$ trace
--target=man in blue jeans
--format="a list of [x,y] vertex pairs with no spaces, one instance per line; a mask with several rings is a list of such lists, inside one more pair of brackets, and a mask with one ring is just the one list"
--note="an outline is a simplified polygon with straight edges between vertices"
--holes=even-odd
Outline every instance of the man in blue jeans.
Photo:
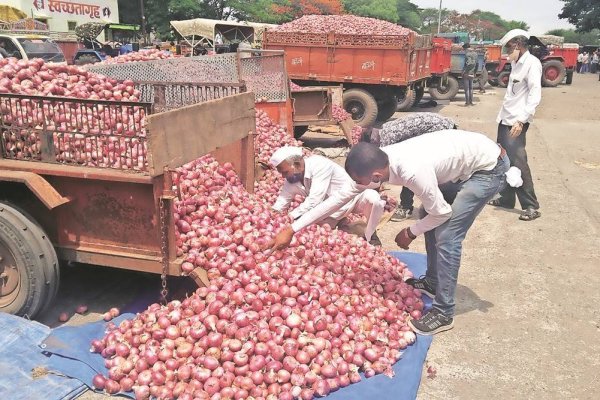
[[474,105],[473,100],[473,83],[475,76],[477,68],[477,60],[478,56],[476,52],[470,48],[470,43],[466,43],[462,46],[465,51],[465,62],[463,68],[462,74],[464,90],[465,94],[465,106]]
[[509,168],[509,160],[500,146],[482,134],[460,130],[448,130],[430,133],[382,148],[370,143],[359,143],[353,147],[347,157],[345,169],[356,184],[345,187],[305,214],[291,225],[281,230],[269,246],[273,249],[282,249],[289,245],[295,233],[317,221],[329,212],[338,208],[363,190],[387,182],[408,187],[420,198],[424,210],[423,217],[410,226],[401,230],[396,237],[396,242],[402,249],[408,249],[410,243],[420,235],[425,234],[428,266],[426,276],[406,281],[434,299],[433,308],[420,319],[410,321],[411,327],[417,332],[428,335],[451,329],[453,325],[455,302],[455,292],[462,250],[462,243],[470,227],[487,202],[502,189],[506,182],[505,175]]

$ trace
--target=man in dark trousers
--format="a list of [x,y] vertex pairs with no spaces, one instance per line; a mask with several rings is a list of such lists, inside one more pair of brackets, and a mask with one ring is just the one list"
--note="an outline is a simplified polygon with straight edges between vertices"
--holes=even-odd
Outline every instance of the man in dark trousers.
[[477,66],[477,58],[478,56],[476,52],[470,48],[470,43],[466,43],[462,46],[465,51],[465,61],[462,73],[463,83],[465,95],[465,106],[474,105],[473,100],[473,83],[476,72]]
[[532,55],[528,49],[530,37],[529,33],[520,29],[515,29],[508,32],[501,41],[502,44],[507,51],[512,68],[502,107],[497,117],[498,127],[498,133],[497,140],[506,150],[512,166],[519,168],[522,174],[523,185],[517,188],[508,187],[500,193],[500,197],[489,202],[490,205],[511,209],[515,207],[516,197],[518,197],[522,210],[519,220],[531,221],[541,216],[539,210],[540,206],[535,193],[532,175],[527,161],[526,142],[526,134],[536,109],[541,100],[541,86],[542,66],[538,58]]

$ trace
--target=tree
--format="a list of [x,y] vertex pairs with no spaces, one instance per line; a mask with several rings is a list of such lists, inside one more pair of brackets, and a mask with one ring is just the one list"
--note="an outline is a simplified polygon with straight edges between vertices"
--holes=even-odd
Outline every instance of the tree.
[[562,19],[566,19],[577,28],[577,31],[582,32],[588,32],[595,28],[600,29],[600,2],[596,0],[562,0],[565,4],[561,12],[558,17]]
[[344,8],[349,14],[380,19],[395,23],[398,22],[398,2],[395,0],[345,0],[343,3]]
[[555,29],[547,32],[546,34],[564,37],[565,43],[577,43],[580,45],[589,45],[596,46],[600,45],[600,29],[594,29],[589,32],[578,32],[572,29]]
[[275,0],[271,8],[274,12],[279,17],[277,22],[287,22],[305,15],[315,14],[324,15],[332,15],[341,14],[344,9],[341,0]]
[[[421,25],[420,29],[419,29],[421,33],[428,34],[426,33],[432,34],[437,33],[439,9],[435,8],[426,8],[420,10]],[[450,13],[450,10],[443,8],[441,14],[441,18],[443,22],[446,19]]]
[[418,30],[422,23],[421,18],[419,14],[419,8],[408,0],[398,0],[397,5],[398,23],[403,26],[411,29]]

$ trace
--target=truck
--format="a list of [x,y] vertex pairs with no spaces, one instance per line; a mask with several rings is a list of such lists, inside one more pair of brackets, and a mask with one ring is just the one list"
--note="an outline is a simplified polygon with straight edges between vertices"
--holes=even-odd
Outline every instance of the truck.
[[[538,40],[535,45],[530,46],[530,52],[540,60],[542,64],[542,85],[545,87],[557,87],[564,79],[566,84],[571,84],[576,66],[579,49],[579,45],[575,43],[563,43],[565,38],[548,35],[534,37]],[[511,65],[508,61],[507,56],[503,55],[501,60],[496,69],[490,72],[490,77],[493,85],[497,85],[501,87],[507,87],[511,69]]]
[[432,48],[431,36],[411,32],[405,35],[356,35],[329,33],[284,32],[268,29],[263,34],[263,48],[271,50],[284,50],[286,57],[286,68],[290,78],[300,86],[322,86],[343,84],[344,88],[343,103],[346,110],[351,114],[355,123],[363,127],[370,127],[378,120],[386,120],[398,110],[408,110],[414,105],[417,94],[416,88],[424,85],[431,76],[430,67]]
[[[433,47],[432,49],[430,67],[431,77],[427,81],[427,85],[430,89],[430,91],[435,90],[443,91],[448,84],[447,79],[450,73],[452,64],[452,42],[449,38],[439,37],[433,37],[432,42]],[[414,105],[418,104],[424,94],[425,89],[422,85],[416,86],[416,97]]]
[[60,47],[51,37],[46,25],[38,21],[31,19],[25,19],[10,23],[6,22],[0,23],[0,40],[9,56],[24,60],[28,60],[34,58],[42,58],[45,62],[60,63],[66,63],[65,57]]
[[[91,64],[103,61],[108,57],[113,57],[139,50],[139,25],[115,24],[91,23],[86,23],[77,27],[75,31],[78,39],[82,44],[84,48],[79,49],[73,57],[73,64],[80,65]],[[104,40],[101,41],[97,38],[104,32]]]

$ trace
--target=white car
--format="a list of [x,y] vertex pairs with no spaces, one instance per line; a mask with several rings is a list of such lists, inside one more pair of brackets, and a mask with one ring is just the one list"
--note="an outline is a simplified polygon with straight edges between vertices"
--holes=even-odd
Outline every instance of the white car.
[[0,34],[0,44],[3,43],[3,49],[7,52],[9,57],[15,57],[19,59],[28,60],[35,58],[42,58],[45,62],[66,64],[66,60],[62,51],[58,45],[48,37],[40,35],[12,35]]

